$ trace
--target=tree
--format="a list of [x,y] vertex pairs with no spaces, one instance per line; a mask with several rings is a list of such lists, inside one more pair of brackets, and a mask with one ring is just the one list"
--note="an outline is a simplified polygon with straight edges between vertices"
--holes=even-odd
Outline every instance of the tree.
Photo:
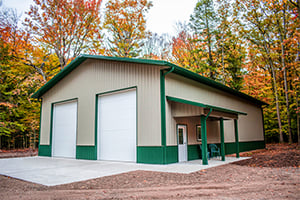
[[[268,0],[260,1],[256,0],[251,2],[243,0],[235,2],[235,13],[240,13],[242,18],[239,20],[240,34],[249,42],[249,51],[256,52],[252,54],[254,58],[251,62],[256,61],[256,65],[253,67],[260,67],[269,73],[272,78],[271,86],[274,99],[270,106],[275,105],[277,115],[279,138],[280,143],[284,141],[283,132],[289,137],[289,142],[293,140],[294,130],[299,129],[299,122],[296,126],[297,107],[299,93],[297,91],[299,87],[299,61],[296,59],[299,51],[298,40],[299,42],[299,30],[296,29],[299,27],[299,20],[297,17],[293,17],[293,10],[287,0],[277,1]],[[282,102],[285,102],[285,106],[283,106]]]
[[104,24],[104,28],[106,28],[107,34],[107,38],[109,42],[109,54],[114,56],[125,57],[135,57],[139,56],[142,49],[141,48],[143,45],[143,41],[146,36],[146,24],[145,13],[149,10],[152,5],[152,3],[147,0],[109,0],[106,5],[105,19]]
[[297,13],[296,18],[297,16],[300,21],[300,0],[289,0],[290,3],[294,6],[297,11],[296,10]]
[[216,31],[215,28],[217,23],[217,19],[216,14],[214,9],[213,0],[200,0],[196,5],[194,12],[190,17],[190,26],[191,28],[197,36],[197,40],[193,41],[194,42],[204,42],[206,47],[205,49],[199,49],[199,51],[203,51],[207,55],[206,64],[206,65],[202,66],[208,69],[209,69],[209,78],[215,80],[217,75],[217,66],[216,62],[214,44],[215,46],[215,35]]
[[170,55],[170,50],[169,50],[171,45],[169,39],[170,36],[167,34],[158,35],[157,33],[149,33],[145,39],[142,49],[143,50],[142,53],[144,58],[161,60],[165,60],[169,59]]
[[280,113],[279,97],[278,92],[276,69],[274,65],[274,61],[272,57],[272,51],[274,43],[273,38],[270,34],[272,34],[269,28],[271,23],[267,16],[264,16],[265,5],[256,0],[250,3],[246,1],[236,2],[236,8],[243,12],[243,19],[247,24],[242,31],[243,36],[247,39],[253,44],[255,48],[259,49],[261,54],[265,59],[267,61],[266,64],[269,68],[273,79],[273,88],[275,96],[278,124],[279,128],[280,142],[283,142],[282,125]]
[[282,1],[278,4],[273,4],[273,9],[271,8],[273,12],[275,19],[275,26],[278,32],[278,36],[280,43],[280,47],[281,53],[280,58],[281,56],[281,66],[283,70],[284,88],[286,104],[286,111],[288,123],[288,127],[289,143],[292,143],[291,119],[290,112],[290,104],[288,92],[287,74],[286,57],[286,49],[285,45],[287,34],[287,28],[286,17],[287,19],[286,12],[286,8],[287,6],[285,1]]
[[245,43],[242,39],[238,34],[238,29],[235,24],[235,19],[230,1],[224,0],[217,0],[218,4],[217,15],[219,19],[219,22],[215,32],[216,32],[216,55],[217,59],[218,71],[218,79],[223,83],[236,90],[241,90],[243,86],[243,69],[245,66],[246,51],[246,47]]
[[190,70],[196,73],[198,73],[204,76],[208,74],[209,74],[209,70],[207,69],[205,60],[207,59],[206,55],[203,51],[199,50],[205,47],[205,43],[198,40],[198,36],[197,35],[192,33],[187,25],[183,23],[178,23],[176,26],[178,32],[176,36],[172,38],[172,56],[171,60],[178,65]]
[[30,11],[26,12],[27,16],[25,20],[24,25],[30,30],[28,30],[34,37],[34,42],[38,44],[42,44],[43,48],[54,52],[58,58],[61,70],[65,67],[69,60],[76,57],[83,52],[95,48],[100,48],[101,44],[100,21],[100,16],[99,12],[100,6],[102,0],[34,0],[35,5],[30,7]]
[[29,146],[35,148],[38,136],[39,120],[39,101],[30,99],[30,97],[38,86],[43,82],[33,68],[25,64],[21,58],[24,58],[28,51],[27,49],[31,46],[28,42],[28,35],[18,27],[18,22],[19,18],[15,10],[1,7],[0,12],[0,63],[0,114],[0,147],[13,148],[25,148]]

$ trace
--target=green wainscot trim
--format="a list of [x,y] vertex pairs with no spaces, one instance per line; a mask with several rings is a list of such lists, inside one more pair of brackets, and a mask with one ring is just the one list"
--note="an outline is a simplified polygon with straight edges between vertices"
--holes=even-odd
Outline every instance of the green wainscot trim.
[[[263,141],[251,141],[247,142],[239,142],[239,148],[240,152],[244,152],[259,149],[264,149],[265,147],[265,142]],[[233,143],[225,143],[225,153],[226,155],[230,154],[234,154],[236,150],[235,142],[231,142]],[[217,145],[220,149],[220,143],[219,143]]]
[[178,161],[178,146],[167,146],[166,149],[166,164],[175,163],[179,162]]
[[94,146],[76,146],[76,159],[80,159],[93,160],[97,160],[97,154],[96,147]]
[[162,146],[138,146],[137,149],[137,163],[157,164],[164,164],[177,163],[178,161],[178,147],[176,146],[166,146],[166,163],[164,163],[163,152],[164,150]]
[[239,146],[240,152],[250,151],[253,150],[260,149],[264,149],[265,147],[265,141],[253,141],[249,142],[239,142]]
[[[239,146],[240,152],[244,152],[259,149],[264,149],[265,147],[265,142],[263,141],[252,141],[248,142],[239,142]],[[196,145],[188,145],[188,160],[192,160],[201,159],[201,154],[200,149],[198,144],[194,144]],[[233,143],[225,143],[225,153],[226,155],[230,154],[234,154],[236,150],[235,142],[231,142]],[[220,148],[220,143],[215,143],[219,148]]]
[[164,164],[163,161],[163,147],[159,146],[138,146],[137,149],[137,163],[157,164]]
[[188,145],[188,160],[192,160],[201,159],[201,154],[200,149],[198,144],[194,144],[196,145]]
[[40,156],[47,156],[51,157],[51,145],[39,145],[38,154]]

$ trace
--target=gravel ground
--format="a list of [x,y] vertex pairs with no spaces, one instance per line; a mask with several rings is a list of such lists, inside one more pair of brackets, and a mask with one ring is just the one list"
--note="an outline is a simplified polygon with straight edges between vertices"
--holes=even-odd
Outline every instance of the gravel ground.
[[[296,145],[268,145],[267,149],[244,153],[249,154],[254,157],[246,162],[241,161],[233,164],[230,164],[204,170],[189,174],[163,173],[159,172],[137,171],[75,183],[50,187],[40,185],[27,182],[4,176],[0,176],[0,198],[3,199],[300,199],[300,171],[299,160],[300,150],[296,150]],[[288,161],[284,159],[291,159],[295,161]],[[283,166],[282,162],[288,163]]]

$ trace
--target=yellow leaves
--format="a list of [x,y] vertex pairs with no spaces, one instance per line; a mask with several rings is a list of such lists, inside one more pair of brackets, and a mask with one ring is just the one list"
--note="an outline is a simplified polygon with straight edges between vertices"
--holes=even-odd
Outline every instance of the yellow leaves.
[[140,47],[140,43],[142,39],[144,39],[146,34],[145,31],[146,22],[145,17],[145,12],[147,11],[148,1],[134,0],[109,0],[106,4],[105,20],[103,25],[109,33],[108,39],[111,43],[111,48],[110,50],[112,55],[130,57],[137,57]]

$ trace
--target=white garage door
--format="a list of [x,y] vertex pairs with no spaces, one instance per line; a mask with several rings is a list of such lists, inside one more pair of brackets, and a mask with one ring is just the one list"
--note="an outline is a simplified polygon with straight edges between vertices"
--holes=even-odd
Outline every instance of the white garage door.
[[76,100],[71,102],[67,102],[63,103],[55,104],[53,110],[53,116],[52,139],[52,156],[59,157],[75,158],[76,152],[76,138],[77,116],[77,104]]
[[102,95],[98,97],[98,159],[103,160],[128,161],[136,162],[136,90],[126,91],[120,92],[107,95]]

